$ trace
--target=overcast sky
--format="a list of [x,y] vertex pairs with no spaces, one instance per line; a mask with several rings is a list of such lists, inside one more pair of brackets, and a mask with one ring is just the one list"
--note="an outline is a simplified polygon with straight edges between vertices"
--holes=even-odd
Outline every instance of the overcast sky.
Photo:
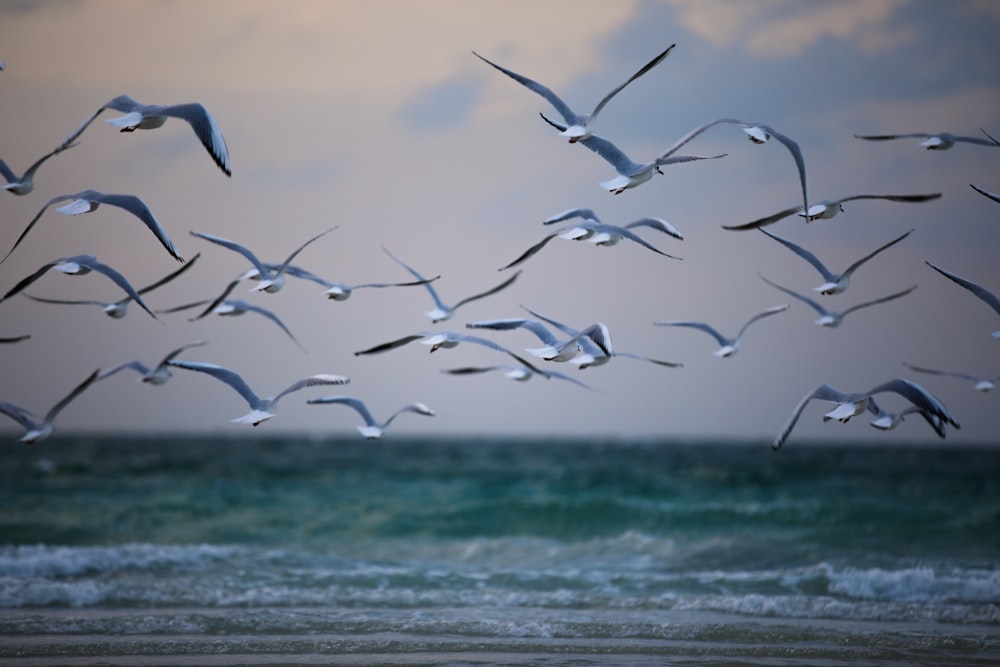
[[[412,278],[382,251],[383,244],[427,276],[450,304],[493,286],[511,273],[497,271],[553,230],[541,221],[570,207],[589,207],[611,225],[649,216],[665,218],[684,234],[682,242],[647,229],[641,235],[676,261],[626,241],[610,248],[556,239],[524,264],[517,282],[499,294],[462,306],[449,321],[433,325],[423,314],[432,304],[424,287],[359,290],[345,302],[326,300],[319,285],[292,279],[276,294],[232,292],[279,315],[306,351],[258,314],[188,321],[189,312],[152,318],[135,307],[115,321],[95,307],[38,303],[19,295],[0,304],[0,337],[31,334],[27,341],[0,346],[0,399],[42,414],[91,371],[135,358],[151,365],[181,343],[208,340],[181,357],[230,367],[263,396],[315,372],[348,375],[349,386],[310,389],[284,397],[276,418],[256,428],[228,422],[248,411],[237,393],[208,376],[179,369],[165,386],[147,386],[125,372],[94,385],[61,413],[58,430],[219,432],[235,436],[300,431],[353,434],[358,418],[345,407],[305,404],[307,398],[344,392],[363,399],[380,419],[411,400],[433,407],[434,419],[404,414],[388,433],[772,439],[800,397],[821,383],[859,392],[898,375],[915,380],[943,400],[963,426],[947,437],[956,443],[996,443],[1000,392],[980,393],[967,381],[910,372],[902,362],[943,370],[1000,376],[1000,318],[986,304],[926,266],[928,260],[1000,292],[1000,206],[969,187],[1000,191],[1000,149],[963,143],[948,151],[924,151],[915,139],[867,143],[851,135],[907,132],[1000,133],[1000,5],[993,2],[874,1],[414,2],[0,2],[1,157],[18,173],[54,147],[102,104],[123,92],[144,103],[202,102],[215,117],[231,150],[232,179],[220,172],[183,120],[128,135],[95,121],[76,147],[44,163],[29,196],[0,193],[3,253],[50,198],[87,189],[140,196],[186,258],[202,255],[187,273],[145,299],[156,310],[213,297],[250,265],[242,256],[188,234],[191,229],[231,239],[278,263],[310,236],[338,227],[297,256],[295,263],[336,283],[395,282]],[[794,163],[780,143],[753,145],[736,126],[717,126],[680,152],[727,158],[668,166],[651,181],[616,197],[597,185],[616,174],[601,157],[558,136],[537,114],[556,115],[549,103],[473,56],[475,52],[549,86],[582,112],[671,43],[677,46],[661,64],[621,92],[602,112],[597,130],[639,161],[649,161],[698,124],[723,116],[767,123],[800,143],[812,201],[862,194],[943,193],[928,204],[852,201],[838,217],[808,224],[793,216],[766,229],[808,248],[836,271],[910,229],[914,233],[858,270],[846,293],[818,298],[836,310],[918,285],[902,299],[851,313],[836,330],[815,325],[815,312],[763,282],[757,274],[805,294],[822,281],[814,268],[762,233],[722,230],[802,202]],[[380,355],[354,357],[353,352],[412,333],[463,328],[468,321],[525,316],[520,304],[578,328],[600,321],[609,326],[615,349],[684,364],[670,369],[627,358],[581,371],[567,364],[544,365],[579,378],[598,392],[555,379],[515,383],[498,373],[451,377],[441,369],[512,362],[499,352],[465,345],[431,354],[418,342]],[[69,218],[50,209],[0,269],[3,293],[50,260],[90,252],[141,287],[180,267],[140,222],[106,205],[89,214]],[[788,445],[817,439],[927,441],[936,437],[918,417],[882,434],[860,417],[845,425],[821,422],[825,403],[808,407]],[[121,293],[102,276],[67,277],[50,271],[26,291],[46,298],[116,300]],[[717,359],[715,340],[695,329],[653,326],[656,320],[701,320],[733,335],[752,314],[784,302],[792,307],[747,329],[739,354]],[[539,342],[522,330],[478,332],[518,352]],[[18,426],[5,419],[0,426],[15,441]],[[904,403],[891,395],[880,402],[896,410]]]

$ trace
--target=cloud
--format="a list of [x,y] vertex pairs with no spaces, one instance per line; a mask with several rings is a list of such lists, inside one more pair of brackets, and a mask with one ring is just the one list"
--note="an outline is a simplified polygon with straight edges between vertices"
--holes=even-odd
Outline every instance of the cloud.
[[825,37],[857,41],[860,48],[867,52],[890,49],[913,38],[912,31],[892,29],[888,24],[895,10],[904,4],[906,0],[843,0],[838,2],[802,3],[791,0],[764,0],[754,3],[737,3],[696,0],[671,0],[670,4],[676,8],[679,22],[691,32],[717,46],[732,44],[753,55],[768,57],[789,57],[798,55]]

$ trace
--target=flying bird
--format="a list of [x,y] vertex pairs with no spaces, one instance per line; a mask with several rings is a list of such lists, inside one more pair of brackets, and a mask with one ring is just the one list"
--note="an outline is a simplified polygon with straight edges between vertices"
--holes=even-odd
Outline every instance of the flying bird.
[[556,336],[541,322],[524,318],[504,318],[467,323],[466,328],[483,328],[495,330],[511,330],[522,328],[534,334],[545,346],[540,348],[524,348],[532,355],[549,361],[564,362],[574,358],[581,350],[582,341],[587,338],[600,349],[599,354],[609,357],[614,354],[608,329],[603,323],[596,323],[569,335],[569,339],[561,339]]
[[[403,287],[424,285],[441,278],[437,276],[428,279],[405,282],[348,284],[331,282],[303,268],[290,264],[285,267],[285,273],[290,276],[310,281],[320,285],[325,288],[324,294],[329,299],[339,301],[346,301],[355,290],[366,288],[380,288]],[[250,269],[239,278],[242,279],[259,279],[259,273],[254,269]],[[277,265],[266,263],[267,267],[272,270],[277,270]]]
[[911,370],[922,373],[943,376],[955,377],[972,382],[975,390],[982,392],[987,392],[993,389],[996,382],[1000,381],[1000,376],[994,376],[990,377],[974,375],[960,372],[936,370],[928,368],[912,365],[903,361],[903,365]]
[[69,148],[79,144],[66,142],[40,158],[27,169],[21,177],[17,176],[3,160],[0,160],[0,173],[6,181],[4,185],[0,185],[0,189],[4,189],[16,195],[26,195],[33,191],[34,187],[34,177],[36,172],[40,167],[44,163],[50,158]]
[[268,268],[273,265],[262,263],[254,253],[244,246],[232,241],[213,235],[194,231],[190,231],[191,235],[204,239],[236,252],[242,255],[252,263],[259,276],[259,282],[249,291],[264,291],[270,293],[276,293],[284,286],[287,267],[295,257],[309,245],[338,227],[332,227],[308,240],[291,253],[277,269]]
[[978,137],[966,136],[960,136],[949,133],[939,133],[935,134],[925,133],[908,133],[904,134],[872,135],[853,135],[857,138],[870,141],[882,141],[912,138],[924,139],[918,145],[928,150],[947,150],[951,148],[957,143],[968,143],[977,145],[996,146],[995,142]]
[[428,416],[434,416],[435,412],[425,404],[417,402],[407,404],[395,412],[382,422],[376,421],[364,402],[352,396],[339,395],[322,397],[307,400],[307,404],[338,404],[350,407],[357,411],[365,423],[357,426],[358,431],[367,439],[379,439],[384,432],[396,417],[403,413],[413,413]]
[[[929,266],[954,282],[968,290],[987,304],[997,313],[1000,314],[1000,299],[987,289],[967,279],[940,267],[926,260],[926,262]],[[993,338],[1000,339],[1000,329],[992,333]]]
[[841,273],[835,273],[831,271],[812,253],[801,246],[771,233],[761,228],[759,231],[782,244],[812,265],[822,276],[826,282],[812,289],[822,294],[828,295],[841,293],[848,288],[851,276],[859,267],[878,254],[906,238],[914,229],[907,232],[880,247],[856,261]]
[[510,350],[490,340],[476,336],[468,335],[456,331],[447,330],[443,331],[427,331],[406,336],[359,351],[354,352],[355,356],[377,354],[398,348],[418,340],[423,344],[429,346],[431,354],[441,348],[448,349],[456,347],[461,343],[470,343],[479,345],[516,357]]
[[189,124],[218,167],[227,175],[231,177],[230,157],[226,143],[221,131],[214,118],[201,103],[186,103],[174,105],[150,104],[142,104],[126,95],[121,95],[105,103],[63,142],[62,146],[66,147],[81,135],[86,128],[105,110],[110,109],[121,112],[122,116],[106,119],[107,123],[117,128],[122,132],[131,132],[137,129],[149,130],[162,127],[169,118],[182,119]]
[[[870,194],[854,195],[835,200],[824,200],[816,203],[805,209],[796,206],[788,208],[771,215],[746,223],[731,226],[723,225],[723,229],[742,231],[761,227],[772,224],[792,215],[797,214],[809,221],[814,221],[820,219],[831,219],[839,213],[844,212],[843,203],[850,201],[870,199],[879,199],[897,202],[919,203],[941,198],[941,193],[932,193],[930,194],[900,195],[884,195]],[[808,210],[808,215],[802,212]]]
[[625,81],[606,94],[589,114],[577,114],[557,95],[549,88],[533,80],[498,65],[485,58],[474,51],[473,54],[496,69],[548,100],[563,118],[567,126],[560,134],[569,138],[570,144],[592,136],[593,128],[601,111],[608,102],[631,82],[645,74],[665,59],[676,45],[673,44],[660,53]]
[[807,296],[798,293],[775,283],[760,275],[765,282],[788,295],[805,303],[815,310],[821,316],[814,322],[818,325],[833,328],[839,326],[845,316],[854,311],[900,298],[912,292],[916,286],[876,299],[862,302],[838,312],[827,309],[823,305]]
[[957,429],[961,427],[948,409],[937,398],[914,382],[901,378],[894,378],[862,393],[843,393],[826,384],[821,385],[804,396],[795,407],[772,443],[772,449],[777,451],[787,439],[807,404],[814,399],[836,403],[835,407],[825,414],[825,418],[846,422],[852,417],[864,413],[868,408],[869,400],[873,395],[886,392],[896,393],[932,417],[938,418]]
[[156,386],[164,385],[172,376],[168,363],[184,350],[194,347],[205,345],[206,341],[198,340],[181,346],[173,350],[159,361],[155,366],[150,367],[140,361],[136,360],[121,363],[100,373],[97,379],[104,379],[127,368],[139,373],[139,381]]
[[[54,304],[89,305],[95,305],[100,306],[105,314],[114,319],[122,319],[127,313],[127,308],[133,297],[128,295],[114,302],[109,302],[94,300],[67,300],[46,298],[30,295],[25,292],[23,296],[38,302]],[[178,269],[165,276],[159,280],[135,291],[140,295],[145,294],[160,287],[176,278],[195,264],[201,253],[198,253]]]
[[[892,412],[885,410],[878,405],[874,398],[869,397],[867,409],[875,417],[869,425],[881,430],[891,430],[903,422],[905,417],[910,414],[919,414],[937,434],[941,439],[946,437],[944,421],[939,417],[929,412],[925,409],[912,404],[897,412]],[[830,417],[823,417],[824,421],[829,421]]]
[[597,241],[597,245],[615,245],[620,239],[628,239],[658,254],[673,259],[681,259],[660,250],[627,228],[619,226],[585,220],[559,229],[543,238],[525,251],[517,258],[499,270],[505,270],[519,265],[537,253],[554,238],[558,237],[569,240],[589,240],[599,234],[601,239]]
[[29,444],[34,444],[51,436],[55,430],[55,420],[61,411],[73,400],[98,379],[99,369],[97,369],[79,384],[74,389],[51,408],[41,421],[37,421],[30,412],[16,405],[9,403],[0,403],[0,413],[4,414],[16,421],[24,428],[25,432],[19,441]]
[[133,215],[145,224],[174,259],[183,262],[183,257],[179,255],[168,235],[146,204],[136,196],[124,194],[104,194],[94,190],[86,190],[78,193],[58,196],[49,200],[28,224],[7,254],[0,261],[5,261],[51,205],[64,201],[73,200],[68,204],[54,210],[65,215],[78,215],[94,211],[102,204],[117,207]]
[[127,295],[155,319],[156,315],[147,306],[139,294],[124,277],[123,275],[109,266],[98,261],[94,255],[89,254],[75,256],[54,260],[40,267],[37,271],[23,279],[5,294],[0,300],[1,302],[25,289],[52,268],[67,275],[82,275],[95,271],[101,273],[109,278],[125,291]]
[[683,320],[661,321],[654,321],[655,326],[677,326],[694,328],[705,332],[715,338],[720,347],[712,353],[719,358],[730,357],[741,349],[743,335],[750,325],[761,319],[784,311],[789,308],[788,303],[771,307],[751,317],[741,328],[735,337],[726,337],[713,327],[703,322]]
[[167,309],[157,310],[157,314],[167,314],[204,306],[203,310],[197,315],[188,320],[192,322],[199,320],[210,314],[222,316],[239,316],[251,312],[258,314],[270,320],[283,330],[290,339],[305,352],[305,349],[280,318],[270,310],[241,299],[230,299],[226,298],[239,283],[239,280],[233,280],[227,286],[222,293],[213,299],[196,301]]
[[445,304],[439,296],[430,281],[389,250],[383,246],[385,252],[414,276],[427,290],[435,304],[435,308],[425,312],[434,324],[449,319],[459,307],[467,303],[495,294],[509,286],[515,281],[520,274],[519,270],[508,279],[484,292],[472,295],[461,300],[452,305]]
[[[664,153],[647,163],[636,163],[623,151],[610,141],[598,135],[593,135],[578,141],[612,165],[618,173],[617,177],[598,184],[614,194],[620,194],[626,190],[636,187],[650,180],[654,173],[663,174],[661,167],[679,163],[709,159],[718,159],[727,155],[706,156],[672,155],[681,147],[706,128],[704,126],[685,136]],[[546,122],[563,132],[567,127],[540,114]]]
[[[680,231],[666,220],[654,217],[644,217],[623,225],[626,229],[633,230],[640,227],[645,227],[659,231],[680,240],[684,238]],[[543,221],[543,225],[547,225],[579,217],[585,220],[597,223],[604,223],[590,208],[572,208],[555,215]],[[595,234],[587,237],[589,241],[604,245],[612,245],[622,239],[617,239]]]
[[214,364],[174,359],[167,362],[169,366],[201,372],[209,375],[227,384],[243,397],[250,406],[251,412],[246,415],[230,420],[237,423],[248,423],[255,426],[275,416],[278,402],[284,395],[306,388],[316,386],[341,385],[351,382],[347,376],[324,374],[313,375],[295,382],[273,397],[259,397],[249,386],[239,374],[227,368]]

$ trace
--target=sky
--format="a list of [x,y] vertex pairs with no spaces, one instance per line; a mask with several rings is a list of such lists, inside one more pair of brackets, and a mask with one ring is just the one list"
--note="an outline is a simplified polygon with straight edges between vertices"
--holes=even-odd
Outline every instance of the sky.
[[[497,271],[553,230],[541,221],[569,208],[586,207],[616,226],[654,215],[681,230],[683,241],[646,229],[641,236],[677,261],[625,241],[609,248],[557,238],[523,264],[516,282],[498,294],[463,305],[449,321],[433,324],[423,314],[433,305],[423,286],[358,290],[345,302],[328,301],[317,284],[292,279],[276,294],[232,292],[280,316],[305,349],[257,314],[189,321],[185,312],[150,317],[135,306],[118,321],[93,306],[45,304],[18,295],[0,303],[0,337],[30,334],[30,340],[0,346],[0,399],[42,414],[92,371],[135,359],[151,365],[181,344],[206,340],[180,357],[232,368],[263,397],[317,372],[347,375],[350,385],[306,389],[283,398],[276,417],[256,428],[228,421],[248,411],[239,394],[209,376],[181,369],[163,386],[148,386],[124,371],[93,385],[59,414],[56,437],[66,433],[354,434],[358,417],[341,406],[305,404],[307,398],[347,393],[365,401],[378,419],[415,400],[432,407],[436,416],[402,415],[384,437],[392,434],[771,440],[801,397],[823,382],[843,391],[863,391],[897,376],[913,379],[942,400],[962,424],[948,443],[997,443],[1000,391],[981,393],[962,379],[915,373],[902,364],[988,376],[1000,375],[1000,318],[983,302],[926,266],[927,260],[1000,292],[1000,206],[969,187],[1000,191],[1000,149],[963,143],[947,151],[926,151],[913,139],[868,143],[852,135],[927,132],[1000,136],[1000,5],[986,0],[942,3],[923,0],[526,2],[108,2],[0,2],[0,156],[18,173],[57,145],[102,104],[123,93],[143,103],[202,103],[216,119],[231,152],[232,178],[221,173],[185,122],[173,118],[157,130],[120,133],[99,118],[72,148],[41,166],[30,195],[0,194],[3,253],[50,198],[89,189],[138,196],[148,205],[186,259],[202,254],[189,271],[145,298],[154,310],[214,297],[250,264],[241,255],[188,234],[193,230],[241,242],[268,262],[280,262],[306,239],[336,227],[297,256],[294,263],[335,283],[402,282],[412,277],[382,251],[385,246],[428,277],[449,303],[493,287],[511,274]],[[762,233],[723,230],[801,203],[796,167],[781,143],[751,144],[735,126],[713,127],[680,152],[724,158],[668,166],[649,182],[616,196],[597,185],[616,175],[610,163],[555,133],[537,114],[556,115],[548,102],[473,56],[474,52],[547,85],[582,112],[672,43],[670,56],[617,95],[602,111],[596,130],[638,161],[651,160],[696,125],[724,116],[768,124],[800,144],[812,202],[860,194],[943,194],[924,204],[853,200],[833,219],[807,223],[795,215],[766,229],[808,248],[836,271],[911,229],[911,235],[860,268],[843,294],[818,298],[838,309],[917,285],[902,299],[854,312],[835,330],[815,325],[815,312],[768,285],[758,275],[805,294],[821,282],[814,268]],[[514,382],[498,373],[453,377],[442,369],[512,363],[503,353],[466,344],[432,353],[417,342],[376,356],[352,353],[411,333],[464,328],[470,321],[527,316],[521,305],[577,328],[601,321],[609,327],[615,350],[684,364],[672,369],[625,357],[587,370],[541,361],[594,387],[594,392],[557,379]],[[68,218],[50,209],[0,268],[2,292],[53,259],[91,252],[139,288],[180,267],[136,218],[104,205],[92,213]],[[789,441],[928,442],[937,439],[922,420],[912,417],[891,432],[875,431],[862,416],[843,424],[821,422],[827,403],[809,405]],[[101,275],[69,277],[50,271],[25,291],[43,298],[118,300],[121,291]],[[654,326],[654,320],[698,320],[733,335],[753,314],[786,302],[791,308],[748,327],[738,355],[715,358],[716,341],[695,329]],[[518,353],[539,343],[527,331],[474,331]],[[15,443],[19,426],[3,419],[0,435]],[[880,403],[899,410],[903,399],[887,394]]]

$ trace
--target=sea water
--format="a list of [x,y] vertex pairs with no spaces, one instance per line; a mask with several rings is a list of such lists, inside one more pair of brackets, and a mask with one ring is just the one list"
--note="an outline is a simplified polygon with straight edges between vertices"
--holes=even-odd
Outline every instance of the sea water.
[[0,663],[5,665],[94,664],[401,664],[1000,665],[1000,448],[796,442],[776,453],[765,443],[389,437],[376,441],[308,436],[254,437],[105,437],[60,434],[34,447],[10,443],[0,458]]

